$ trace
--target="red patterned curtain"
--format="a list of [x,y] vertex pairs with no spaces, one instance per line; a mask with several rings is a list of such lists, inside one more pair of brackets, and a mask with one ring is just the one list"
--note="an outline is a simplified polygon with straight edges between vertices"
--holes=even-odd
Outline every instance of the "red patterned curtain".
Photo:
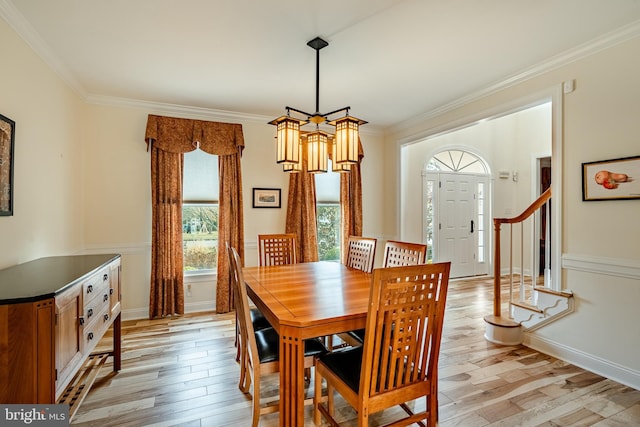
[[228,312],[233,305],[229,276],[229,263],[224,244],[228,241],[242,254],[244,245],[240,159],[244,144],[242,125],[149,115],[145,136],[146,143],[151,152],[152,203],[152,256],[149,315],[152,318],[184,313],[183,263],[182,240],[182,189],[183,153],[194,150],[198,146],[205,152],[219,156],[220,181],[218,259],[217,311]]
[[363,147],[359,140],[359,163],[351,165],[350,172],[341,174],[340,181],[341,230],[341,263],[346,262],[348,240],[349,236],[362,236],[362,225],[363,221],[362,206],[362,192],[361,163],[364,156]]
[[286,233],[294,233],[298,236],[296,240],[297,246],[298,262],[307,262],[318,261],[317,225],[315,181],[313,174],[307,172],[305,162],[303,162],[303,171],[290,174],[287,212],[286,221]]

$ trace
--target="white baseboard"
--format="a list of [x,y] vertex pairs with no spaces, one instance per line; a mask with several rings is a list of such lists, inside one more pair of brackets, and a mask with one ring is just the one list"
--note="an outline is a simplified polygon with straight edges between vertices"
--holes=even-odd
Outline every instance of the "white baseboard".
[[640,372],[615,364],[611,362],[577,350],[566,346],[560,343],[543,338],[530,333],[525,332],[524,337],[523,344],[535,350],[552,356],[582,368],[638,390],[640,390]]

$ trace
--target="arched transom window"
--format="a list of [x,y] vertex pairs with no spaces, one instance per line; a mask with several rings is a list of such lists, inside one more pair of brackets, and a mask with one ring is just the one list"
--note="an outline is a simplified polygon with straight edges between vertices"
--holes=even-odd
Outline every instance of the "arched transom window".
[[478,157],[472,153],[460,150],[447,150],[435,154],[428,162],[426,166],[427,170],[431,171],[450,172],[482,174],[487,174],[488,172],[484,162]]

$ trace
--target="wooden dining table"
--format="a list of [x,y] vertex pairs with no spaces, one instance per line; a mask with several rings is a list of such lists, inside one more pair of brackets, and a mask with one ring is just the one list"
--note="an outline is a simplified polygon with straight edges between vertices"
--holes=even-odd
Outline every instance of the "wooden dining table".
[[341,263],[322,261],[278,266],[256,267],[244,267],[243,272],[249,296],[279,334],[280,344],[279,370],[280,380],[280,426],[304,426],[304,400],[305,392],[304,369],[304,348],[303,341],[310,338],[327,336],[365,327],[370,290],[371,274],[348,268]]

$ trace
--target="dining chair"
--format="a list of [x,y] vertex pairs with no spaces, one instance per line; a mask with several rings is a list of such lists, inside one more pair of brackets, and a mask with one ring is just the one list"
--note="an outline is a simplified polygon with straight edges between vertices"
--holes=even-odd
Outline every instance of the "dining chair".
[[[262,376],[279,372],[279,349],[280,342],[278,334],[273,328],[255,330],[252,324],[249,307],[249,301],[247,290],[242,271],[240,258],[235,248],[231,248],[232,258],[232,284],[234,291],[234,295],[239,312],[240,338],[245,350],[241,354],[241,365],[247,374],[246,378],[240,378],[239,387],[244,393],[249,393],[252,384],[251,394],[253,399],[252,412],[252,426],[257,427],[261,415],[278,411],[278,400],[264,406],[261,404],[260,385]],[[305,347],[304,358],[304,368],[311,368],[314,364],[314,358],[318,355],[328,352],[319,339],[309,339],[304,342]],[[307,399],[304,404],[312,404],[313,399]]]
[[[451,262],[410,266],[374,269],[366,325],[366,333],[363,346],[347,348],[319,356],[316,361],[314,392],[314,423],[319,426],[322,414],[332,425],[338,425],[334,419],[334,391],[338,392],[358,412],[358,426],[367,426],[370,415],[399,404],[408,415],[392,425],[407,425],[426,420],[426,427],[436,427],[438,415],[438,386],[437,369]],[[406,404],[423,397],[426,404],[424,411],[416,413]],[[326,380],[327,396],[322,395],[322,379]]]
[[263,266],[293,264],[297,264],[296,243],[296,234],[292,233],[284,234],[258,234],[259,265]]
[[426,244],[405,242],[400,241],[388,240],[385,244],[385,248],[383,262],[383,267],[405,266],[412,265],[422,264],[426,261],[427,246]]
[[360,270],[368,273],[372,273],[374,262],[377,239],[357,236],[349,236],[348,241],[346,263],[344,264],[348,267]]
[[[385,244],[384,258],[383,263],[383,268],[401,266],[405,266],[423,264],[426,259],[427,244],[423,244],[404,242],[400,241],[388,240]],[[353,346],[362,344],[364,340],[365,330],[361,329],[344,333],[339,335],[341,339],[348,344]]]

